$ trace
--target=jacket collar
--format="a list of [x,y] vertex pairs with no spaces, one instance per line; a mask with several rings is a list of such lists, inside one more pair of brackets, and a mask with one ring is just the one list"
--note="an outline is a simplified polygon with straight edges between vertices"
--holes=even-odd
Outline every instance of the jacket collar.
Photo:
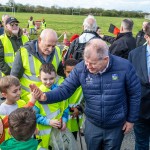
[[132,36],[132,32],[128,32],[124,33],[119,33],[116,38],[117,39],[118,39],[124,36]]

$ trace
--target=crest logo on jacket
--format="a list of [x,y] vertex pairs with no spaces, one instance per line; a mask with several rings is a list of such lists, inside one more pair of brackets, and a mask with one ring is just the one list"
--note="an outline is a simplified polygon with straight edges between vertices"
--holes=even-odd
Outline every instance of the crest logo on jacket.
[[112,74],[112,80],[118,80],[118,74]]
[[93,78],[91,78],[88,74],[88,77],[86,79],[86,84],[89,84],[93,83]]

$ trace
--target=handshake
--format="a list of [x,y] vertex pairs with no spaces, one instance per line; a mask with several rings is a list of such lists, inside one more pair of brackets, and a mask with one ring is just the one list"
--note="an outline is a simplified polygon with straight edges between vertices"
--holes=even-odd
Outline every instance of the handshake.
[[35,84],[31,84],[29,85],[31,93],[33,93],[35,99],[39,100],[40,101],[46,101],[47,99],[46,94],[41,91]]

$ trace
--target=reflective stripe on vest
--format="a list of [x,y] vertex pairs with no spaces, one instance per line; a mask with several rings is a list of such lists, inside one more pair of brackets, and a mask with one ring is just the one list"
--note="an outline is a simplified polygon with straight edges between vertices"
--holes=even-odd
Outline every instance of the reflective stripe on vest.
[[47,129],[39,130],[39,134],[38,132],[39,136],[48,135],[51,133],[52,128]]
[[[23,99],[27,99],[24,97],[29,94],[28,92],[30,91],[29,86],[31,83],[37,84],[35,85],[40,86],[41,84],[41,82],[38,77],[39,75],[39,71],[42,64],[39,59],[32,55],[28,53],[28,50],[24,47],[22,47],[20,51],[21,53],[21,57],[23,61],[22,60],[24,71],[24,73],[21,79],[20,80],[23,91],[22,89],[22,95]],[[52,60],[52,64],[53,64],[56,70],[57,71],[59,64],[61,61],[62,60],[61,51],[58,46],[55,47],[55,52]]]
[[[10,67],[12,67],[12,64],[14,60],[15,54],[15,52],[13,48],[12,44],[10,40],[7,36],[5,33],[1,39],[3,45],[4,51],[4,60],[7,64],[8,62],[10,66],[11,65]],[[29,41],[28,37],[24,35],[21,36],[22,42],[24,44],[28,41]]]
[[[5,33],[2,37],[1,35],[1,38],[0,38],[2,42],[4,50],[4,61],[10,66],[8,67],[12,67],[12,65],[14,61],[15,56],[15,52],[13,48],[12,44],[10,40]],[[24,35],[21,36],[22,42],[24,44],[28,41],[29,41],[28,37]],[[4,74],[3,75],[4,77]]]
[[42,105],[45,112],[46,113],[46,117],[51,120],[52,119],[59,115],[60,113],[60,109],[56,110],[58,111],[52,112],[51,111],[48,106],[49,105]]

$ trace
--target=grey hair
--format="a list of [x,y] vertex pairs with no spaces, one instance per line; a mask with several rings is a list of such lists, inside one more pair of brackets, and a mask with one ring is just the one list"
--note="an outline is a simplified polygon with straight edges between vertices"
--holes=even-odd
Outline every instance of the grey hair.
[[52,29],[45,29],[41,32],[40,37],[42,41],[47,40],[45,39],[49,36],[52,36],[57,39],[58,38],[57,35],[56,31]]
[[88,15],[84,20],[83,24],[84,30],[89,31],[91,31],[96,32],[97,26],[96,20],[93,15]]
[[97,53],[98,58],[101,60],[106,57],[109,56],[109,48],[107,44],[103,41],[100,39],[93,39],[91,40],[86,44],[84,52],[84,56],[85,56],[89,57],[90,55],[91,54],[87,51],[90,49],[94,49],[93,50],[95,49]]
[[121,21],[123,22],[121,24],[125,30],[132,31],[132,30],[134,23],[131,19],[128,18]]

